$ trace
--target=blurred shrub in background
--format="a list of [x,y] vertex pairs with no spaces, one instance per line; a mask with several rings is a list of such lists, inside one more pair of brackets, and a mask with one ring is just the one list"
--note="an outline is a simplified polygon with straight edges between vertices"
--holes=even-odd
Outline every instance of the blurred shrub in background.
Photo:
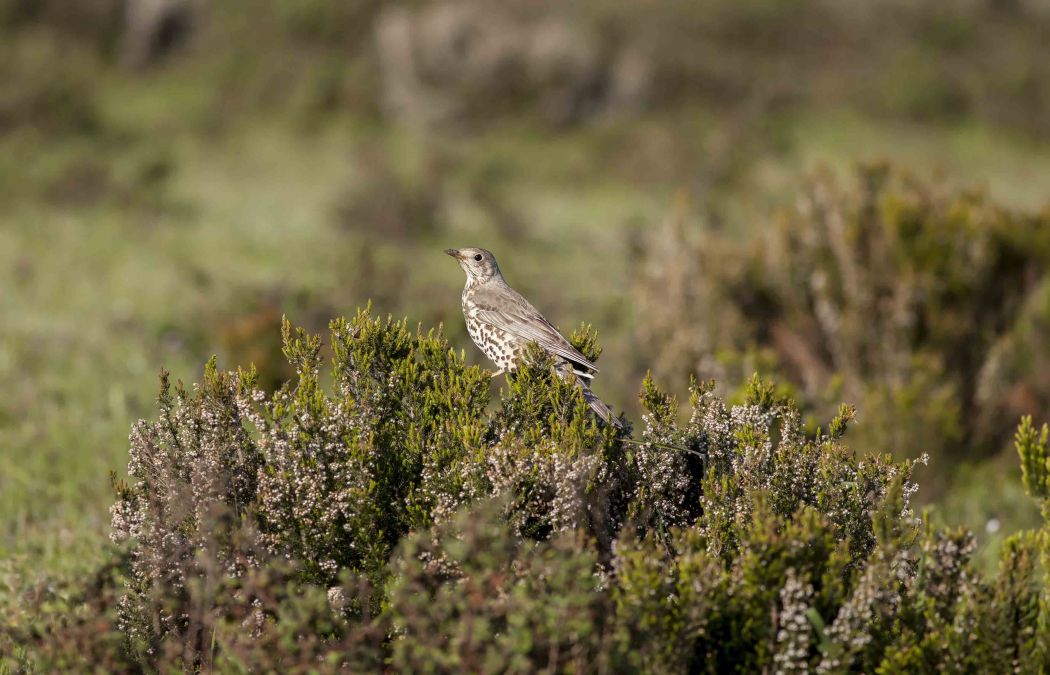
[[[756,377],[736,405],[727,405],[706,385],[693,385],[687,422],[680,424],[676,400],[645,379],[641,436],[636,442],[590,418],[583,397],[534,351],[490,411],[488,373],[462,363],[442,337],[364,313],[331,323],[332,385],[321,387],[320,338],[283,325],[284,349],[297,378],[270,397],[257,389],[255,372],[225,373],[209,362],[202,383],[189,390],[163,380],[157,419],[134,426],[127,486],[117,481],[112,534],[126,552],[71,593],[52,589],[5,613],[4,664],[29,670],[104,665],[117,670],[415,670],[495,672],[547,670],[848,672],[922,668],[980,672],[1037,671],[1049,664],[1046,589],[1036,558],[1047,553],[1045,539],[1031,532],[1013,537],[1003,554],[999,576],[987,581],[968,562],[974,543],[969,533],[926,526],[910,506],[912,466],[879,454],[860,458],[842,442],[853,412],[846,406],[820,432],[805,432],[796,406]],[[1046,436],[1026,420],[1016,434],[1027,489],[1045,499]],[[578,332],[573,341],[596,357],[593,336]]]
[[1050,404],[1046,365],[1050,250],[1050,217],[1020,215],[997,206],[981,193],[946,191],[878,165],[858,170],[854,185],[845,189],[826,176],[816,177],[776,226],[741,243],[704,228],[684,203],[648,241],[637,282],[637,302],[650,310],[635,330],[655,371],[668,378],[694,372],[726,382],[740,381],[756,370],[768,371],[795,385],[805,408],[824,418],[844,400],[855,402],[862,413],[855,438],[864,447],[883,448],[912,458],[927,450],[936,459],[986,456],[1003,448],[1015,418]]
[[383,111],[392,119],[416,125],[436,123],[475,124],[506,116],[531,117],[559,127],[698,99],[724,106],[776,91],[810,104],[845,103],[878,114],[949,123],[974,117],[1031,134],[1044,133],[1050,118],[1050,61],[1045,40],[1050,14],[1041,3],[988,0],[963,3],[839,2],[812,0],[695,3],[677,0],[641,3],[518,1],[495,4],[466,0],[417,2],[244,0],[215,4],[189,0],[94,0],[83,2],[1,0],[0,26],[24,34],[54,33],[129,69],[151,68],[174,56],[191,61],[205,57],[226,89],[221,96],[228,107],[305,105],[317,113],[348,107]]

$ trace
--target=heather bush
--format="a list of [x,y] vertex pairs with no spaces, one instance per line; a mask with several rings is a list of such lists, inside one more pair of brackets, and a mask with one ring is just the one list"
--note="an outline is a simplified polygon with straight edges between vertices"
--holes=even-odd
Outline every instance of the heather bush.
[[605,657],[602,649],[611,611],[593,546],[574,533],[555,534],[542,544],[521,536],[502,518],[506,505],[497,500],[488,500],[431,530],[409,538],[402,548],[390,594],[390,616],[394,626],[390,664],[399,672],[441,671],[448,672],[523,672],[571,670],[590,671]]
[[[363,311],[330,324],[331,371],[322,370],[322,338],[283,323],[284,352],[297,375],[271,395],[258,390],[254,369],[231,373],[208,362],[201,383],[188,388],[162,378],[158,417],[135,425],[131,437],[128,485],[115,480],[113,562],[78,590],[31,597],[0,643],[8,667],[25,670],[75,669],[303,672],[307,671],[550,672],[751,672],[1042,671],[1048,664],[1045,532],[1021,533],[1007,542],[997,577],[985,578],[971,566],[974,539],[967,531],[935,529],[911,508],[913,462],[895,462],[887,455],[857,456],[844,441],[854,413],[847,405],[818,430],[806,430],[799,409],[772,384],[753,377],[734,405],[717,396],[713,383],[692,383],[687,413],[648,376],[641,390],[643,413],[637,434],[595,420],[578,390],[555,375],[550,361],[534,350],[493,401],[489,373],[464,361],[441,335]],[[1048,433],[1025,419],[1015,436],[1029,493],[1047,500]],[[571,339],[591,359],[600,353],[593,332],[581,328]]]
[[774,374],[791,385],[806,411],[826,419],[845,399],[861,411],[855,443],[913,458],[928,450],[936,459],[987,456],[1003,447],[1017,418],[1050,404],[1045,351],[1050,292],[1050,226],[1046,214],[1024,215],[999,207],[983,193],[948,190],[877,165],[860,168],[849,189],[825,175],[814,178],[794,207],[786,211],[773,228],[737,243],[700,226],[687,208],[672,215],[664,228],[647,242],[635,294],[651,310],[636,332],[661,377],[670,379],[694,372],[726,382],[740,381],[756,370]]

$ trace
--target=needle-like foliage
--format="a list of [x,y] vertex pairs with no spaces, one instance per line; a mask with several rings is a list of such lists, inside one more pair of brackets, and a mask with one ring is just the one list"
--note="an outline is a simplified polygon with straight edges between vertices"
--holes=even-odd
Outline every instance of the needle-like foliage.
[[[188,388],[162,380],[158,417],[135,425],[131,436],[130,485],[117,482],[112,535],[122,551],[94,586],[42,600],[28,626],[0,646],[19,645],[11,663],[29,669],[78,668],[88,657],[116,670],[535,672],[926,672],[1037,672],[1047,667],[1048,598],[1039,560],[1047,558],[1045,533],[1018,534],[1005,547],[998,578],[983,579],[970,563],[975,541],[968,532],[932,529],[911,507],[913,462],[895,462],[886,455],[859,456],[844,444],[853,412],[847,405],[819,431],[806,431],[797,406],[770,383],[753,378],[735,405],[718,398],[711,383],[693,383],[686,417],[675,400],[647,376],[640,395],[644,412],[636,433],[596,421],[574,384],[560,379],[540,350],[532,351],[493,401],[489,373],[466,363],[437,331],[409,330],[406,322],[374,317],[368,309],[330,324],[331,377],[323,374],[323,340],[284,323],[284,350],[296,377],[271,395],[258,389],[255,371],[225,372],[209,361],[201,383]],[[1046,498],[1046,438],[1025,419],[1016,438],[1032,496]],[[588,330],[573,339],[595,357],[598,344]]]

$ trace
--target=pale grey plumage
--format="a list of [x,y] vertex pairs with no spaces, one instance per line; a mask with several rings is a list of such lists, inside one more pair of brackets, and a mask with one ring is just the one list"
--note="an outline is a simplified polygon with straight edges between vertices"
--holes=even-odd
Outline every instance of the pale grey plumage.
[[446,249],[446,253],[458,260],[467,277],[462,296],[462,307],[469,334],[474,342],[498,367],[497,374],[514,369],[529,342],[533,342],[556,359],[557,370],[562,377],[573,377],[580,385],[590,407],[605,421],[617,424],[609,407],[591,391],[587,382],[599,369],[572,345],[533,305],[505,282],[493,255],[487,250],[478,248]]

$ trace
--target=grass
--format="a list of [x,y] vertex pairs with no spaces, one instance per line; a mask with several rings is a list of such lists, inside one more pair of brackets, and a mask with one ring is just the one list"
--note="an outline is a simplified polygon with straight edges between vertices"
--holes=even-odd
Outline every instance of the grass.
[[838,110],[803,117],[793,131],[793,144],[797,146],[799,166],[805,171],[819,165],[828,165],[841,171],[860,158],[886,159],[923,175],[941,176],[953,186],[984,188],[999,202],[1014,208],[1033,211],[1045,208],[1050,190],[1050,145],[977,123],[964,122],[939,128],[884,120],[876,121],[848,111]]

